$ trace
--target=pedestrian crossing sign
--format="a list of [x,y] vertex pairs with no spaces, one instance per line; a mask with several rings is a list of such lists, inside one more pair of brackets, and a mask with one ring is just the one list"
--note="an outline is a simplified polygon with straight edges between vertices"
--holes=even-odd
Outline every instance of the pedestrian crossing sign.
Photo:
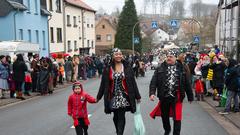
[[151,23],[152,29],[157,29],[158,27],[158,22],[156,21],[152,21],[152,25]]
[[194,36],[193,38],[193,42],[196,43],[200,43],[200,37],[198,36]]
[[178,21],[176,20],[171,20],[170,23],[171,27],[177,27],[178,25]]
[[140,42],[138,37],[135,37],[134,40],[134,44],[139,44],[139,42]]

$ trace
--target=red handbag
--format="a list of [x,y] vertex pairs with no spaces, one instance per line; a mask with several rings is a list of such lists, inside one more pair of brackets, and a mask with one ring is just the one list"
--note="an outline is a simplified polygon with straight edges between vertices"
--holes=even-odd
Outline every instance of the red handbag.
[[195,85],[196,93],[199,94],[203,93],[204,91],[204,86],[202,81],[200,80],[202,79],[199,79],[195,81]]
[[30,83],[32,83],[32,80],[31,75],[25,75],[25,82]]

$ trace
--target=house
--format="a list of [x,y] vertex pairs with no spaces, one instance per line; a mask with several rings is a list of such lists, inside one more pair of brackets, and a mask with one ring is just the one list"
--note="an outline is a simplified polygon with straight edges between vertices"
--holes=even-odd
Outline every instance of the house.
[[64,10],[63,16],[65,21],[64,22],[64,27],[65,51],[71,55],[75,55],[75,54],[79,55],[89,54],[87,55],[95,54],[95,12],[97,12],[81,0],[65,0],[63,4],[63,12]]
[[31,43],[36,43],[40,45],[40,56],[49,56],[48,30],[48,16],[51,14],[47,11],[46,6],[46,1],[44,0],[1,0],[0,3],[0,40],[7,41],[16,40],[20,40],[27,41]]
[[49,32],[49,36],[50,52],[53,53],[66,53],[64,43],[65,41],[63,37],[64,33],[64,28],[63,11],[63,0],[47,0],[47,8],[51,15],[49,18],[49,26],[48,28]]
[[162,43],[168,41],[169,41],[170,37],[168,33],[163,30],[159,28],[160,29],[157,29],[151,34],[152,40],[153,38],[152,43],[156,45],[157,44]]
[[215,42],[226,55],[236,56],[239,52],[236,51],[238,50],[237,48],[239,37],[240,36],[239,29],[239,5],[238,6],[239,1],[237,0],[220,0],[218,6],[218,13],[216,22],[215,37]]
[[168,30],[165,25],[164,25],[160,23],[158,25],[160,26],[156,29],[153,29],[151,25],[151,22],[142,22],[141,24],[140,22],[141,32],[142,34],[143,32],[142,36],[143,38],[146,37],[150,37],[152,39],[152,43],[153,45],[157,45],[162,44],[162,43],[170,40],[170,36],[168,32],[165,31]]
[[113,48],[115,40],[116,28],[117,24],[116,19],[114,19],[111,17],[105,16],[103,16],[97,21],[96,26],[96,54],[99,55],[104,55],[109,49]]

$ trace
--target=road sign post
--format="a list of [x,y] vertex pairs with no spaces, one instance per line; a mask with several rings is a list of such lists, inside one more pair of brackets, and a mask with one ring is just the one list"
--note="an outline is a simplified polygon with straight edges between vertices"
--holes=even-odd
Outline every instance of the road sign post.
[[139,38],[140,37],[134,37],[134,44],[139,44],[140,43]]
[[178,21],[176,20],[171,20],[170,23],[171,27],[176,28],[178,27]]
[[158,22],[156,21],[152,21],[151,25],[152,29],[158,29]]
[[193,38],[193,42],[197,44],[201,43],[200,42],[200,37],[198,36],[194,36]]

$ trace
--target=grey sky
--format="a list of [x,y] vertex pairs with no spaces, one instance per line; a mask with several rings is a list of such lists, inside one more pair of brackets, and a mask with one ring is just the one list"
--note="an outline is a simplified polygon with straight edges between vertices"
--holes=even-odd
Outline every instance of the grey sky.
[[[90,6],[96,10],[97,10],[101,7],[108,13],[110,13],[116,9],[116,7],[119,7],[120,11],[121,10],[125,0],[81,0],[85,2]],[[135,2],[138,13],[142,13],[143,11],[143,0],[134,0]],[[219,0],[201,0],[204,2],[202,3],[218,4]],[[188,7],[192,1],[195,1],[193,0],[185,0],[186,4],[186,7]]]

